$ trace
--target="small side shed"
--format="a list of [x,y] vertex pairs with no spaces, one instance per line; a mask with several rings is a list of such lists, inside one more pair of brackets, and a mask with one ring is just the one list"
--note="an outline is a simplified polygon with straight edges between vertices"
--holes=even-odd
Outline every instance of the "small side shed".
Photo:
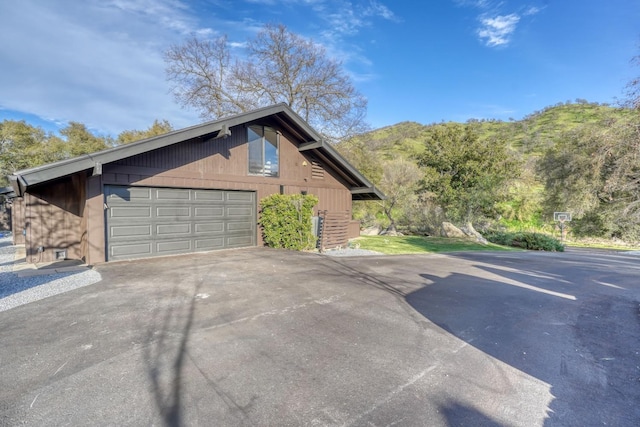
[[352,200],[378,200],[385,197],[312,128],[285,104],[279,104],[79,157],[16,172],[9,177],[21,210],[19,215],[14,215],[14,235],[23,234],[28,262],[50,262],[61,258],[82,260],[90,264],[118,260],[260,245],[261,237],[257,224],[260,199],[271,194],[314,194],[319,198],[318,213],[342,213],[334,217],[346,218],[345,233],[337,242],[343,244],[356,233],[357,227],[351,219]]

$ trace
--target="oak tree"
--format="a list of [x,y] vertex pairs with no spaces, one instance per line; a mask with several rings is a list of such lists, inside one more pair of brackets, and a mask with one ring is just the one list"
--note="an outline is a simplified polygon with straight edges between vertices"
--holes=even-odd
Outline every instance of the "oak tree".
[[148,129],[144,130],[125,130],[119,134],[116,140],[116,144],[126,144],[140,140],[165,134],[173,131],[172,125],[166,120],[160,121],[156,119]]
[[226,35],[214,40],[203,39],[193,36],[181,45],[173,45],[165,53],[167,79],[173,83],[172,90],[177,101],[184,107],[191,107],[200,112],[202,118],[215,119],[278,103],[285,103],[316,129],[328,138],[337,139],[359,133],[365,129],[366,98],[357,91],[342,63],[330,57],[322,46],[288,30],[286,26],[267,24],[254,38],[247,40],[244,55],[232,51]]
[[509,153],[506,141],[499,138],[480,139],[476,123],[459,124],[455,123],[433,125],[425,141],[425,150],[418,158],[418,164],[423,170],[422,190],[427,194],[431,194],[434,201],[442,208],[449,219],[460,221],[471,222],[481,215],[494,215],[496,203],[507,197],[507,182],[518,176],[520,171],[518,159]]

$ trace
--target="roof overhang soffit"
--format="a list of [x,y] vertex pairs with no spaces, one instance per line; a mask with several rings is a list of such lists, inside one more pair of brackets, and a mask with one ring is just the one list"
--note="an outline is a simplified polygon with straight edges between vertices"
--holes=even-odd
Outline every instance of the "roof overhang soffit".
[[321,141],[312,141],[299,145],[299,151],[304,152],[311,152],[325,164],[330,167],[349,184],[353,200],[382,200],[387,197],[382,193],[356,169],[350,164],[332,147],[328,143]]

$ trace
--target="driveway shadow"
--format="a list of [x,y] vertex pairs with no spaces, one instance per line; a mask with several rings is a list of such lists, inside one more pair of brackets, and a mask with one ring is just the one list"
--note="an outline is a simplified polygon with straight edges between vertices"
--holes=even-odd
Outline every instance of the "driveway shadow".
[[459,426],[490,427],[507,427],[502,424],[490,418],[476,409],[457,401],[449,401],[439,406],[439,411],[444,417],[448,426],[452,427]]
[[[553,258],[519,256],[511,266],[488,255],[458,254],[453,256],[473,262],[468,273],[457,272],[444,277],[428,274],[421,274],[428,284],[406,296],[407,302],[426,318],[469,344],[499,360],[548,384],[555,398],[550,405],[545,426],[592,425],[640,426],[640,386],[639,327],[637,289],[629,290],[624,286],[635,285],[636,279],[628,271],[619,273],[608,258],[569,259],[556,263]],[[455,403],[449,410],[451,425],[464,425],[456,421],[459,415]],[[481,425],[495,425],[489,420]]]
[[170,292],[170,297],[167,297],[168,289],[159,289],[154,298],[156,304],[152,310],[149,324],[137,324],[137,329],[146,331],[142,348],[142,353],[155,405],[154,413],[157,413],[163,425],[167,427],[177,427],[193,425],[195,420],[189,417],[190,408],[186,405],[199,400],[188,392],[189,379],[193,380],[194,372],[206,382],[209,391],[213,392],[231,411],[241,424],[251,424],[247,414],[249,407],[243,407],[212,378],[212,374],[199,366],[199,362],[189,352],[190,341],[196,329],[198,299],[208,298],[208,294],[202,292],[202,282],[196,283],[193,287],[185,286],[177,280]]

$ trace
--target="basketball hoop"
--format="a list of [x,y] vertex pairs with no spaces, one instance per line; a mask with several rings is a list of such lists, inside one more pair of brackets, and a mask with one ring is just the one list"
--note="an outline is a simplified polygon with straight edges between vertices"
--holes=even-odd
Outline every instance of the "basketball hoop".
[[565,222],[571,222],[571,213],[569,212],[554,212],[554,221],[559,222],[560,226],[561,234],[561,239],[563,242],[566,236],[565,228],[564,226]]
[[567,222],[571,222],[571,213],[569,212],[554,212],[554,221],[562,223]]

